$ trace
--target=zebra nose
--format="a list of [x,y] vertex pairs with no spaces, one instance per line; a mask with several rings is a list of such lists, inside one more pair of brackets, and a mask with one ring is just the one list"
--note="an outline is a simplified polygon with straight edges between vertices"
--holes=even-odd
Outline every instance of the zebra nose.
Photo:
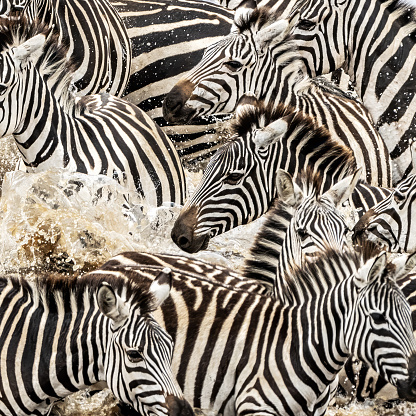
[[166,96],[163,103],[162,108],[163,112],[163,116],[167,122],[172,123],[177,123],[185,121],[189,121],[193,114],[193,110],[187,109],[185,108],[185,104],[190,97],[192,93],[194,88],[194,84],[189,81],[185,80],[183,81],[179,81]]
[[177,397],[172,395],[167,395],[166,400],[168,407],[169,412],[168,413],[169,416],[190,416],[194,415],[194,411],[190,405],[185,399],[181,399]]

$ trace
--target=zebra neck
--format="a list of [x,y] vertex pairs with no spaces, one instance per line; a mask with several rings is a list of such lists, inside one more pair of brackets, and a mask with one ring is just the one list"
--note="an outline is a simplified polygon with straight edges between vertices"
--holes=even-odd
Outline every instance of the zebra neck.
[[[58,292],[37,282],[30,282],[1,278],[0,308],[3,312],[0,316],[0,327],[2,338],[0,345],[1,362],[14,362],[18,365],[0,367],[1,376],[0,391],[3,402],[5,398],[11,403],[17,398],[26,397],[25,406],[31,403],[37,408],[42,402],[46,404],[84,388],[103,379],[103,352],[105,348],[98,335],[107,329],[108,324],[99,311],[92,292],[88,287],[81,291],[65,293]],[[19,368],[23,373],[24,386],[20,386],[16,377],[15,369]],[[19,387],[12,388],[15,381]],[[28,414],[35,409],[29,409]]]
[[65,110],[60,103],[61,95],[56,96],[53,92],[60,86],[53,86],[52,90],[37,70],[32,70],[27,83],[26,81],[26,91],[19,92],[22,97],[32,97],[29,99],[23,100],[20,120],[17,128],[14,133],[14,137],[17,145],[23,157],[24,162],[27,168],[41,168],[42,163],[47,161],[49,167],[53,166],[57,168],[66,168],[69,160],[68,151],[70,147],[68,140],[70,136],[70,132],[75,130],[75,120]]
[[276,281],[276,277],[282,249],[289,225],[293,217],[294,211],[292,208],[279,203],[276,207],[271,209],[267,214],[266,220],[258,233],[246,259],[243,266],[243,275],[248,278],[266,282],[274,286]]

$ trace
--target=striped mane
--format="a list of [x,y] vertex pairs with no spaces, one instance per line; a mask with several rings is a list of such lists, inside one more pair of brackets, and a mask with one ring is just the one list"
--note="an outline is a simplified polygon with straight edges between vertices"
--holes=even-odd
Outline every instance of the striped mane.
[[67,59],[67,55],[69,48],[69,43],[59,38],[59,34],[57,30],[49,27],[40,21],[36,21],[31,24],[23,15],[16,18],[0,18],[0,53],[18,46],[38,34],[42,34],[47,37],[41,53],[37,55],[35,65],[41,75],[47,83],[52,92],[67,112],[75,105],[74,88],[72,84],[73,75],[76,68],[75,62]]
[[302,139],[308,138],[309,145],[303,145],[304,152],[312,152],[319,146],[319,150],[322,154],[333,155],[339,159],[340,164],[347,167],[351,173],[355,166],[355,161],[352,150],[333,139],[327,129],[321,126],[316,126],[310,117],[301,112],[297,112],[293,107],[287,106],[280,104],[276,107],[271,103],[265,105],[263,101],[258,101],[255,106],[249,105],[245,106],[239,110],[239,115],[236,120],[232,123],[230,128],[232,133],[234,134],[230,141],[236,140],[236,136],[242,136],[243,137],[255,129],[264,127],[274,121],[287,116],[291,118],[290,124],[286,136],[293,134]]
[[139,306],[142,315],[152,312],[155,308],[153,295],[143,288],[149,285],[139,274],[132,271],[125,271],[122,276],[127,276],[127,279],[121,278],[117,278],[112,275],[93,272],[80,277],[74,275],[70,276],[57,274],[48,274],[39,276],[34,279],[29,280],[24,277],[0,277],[0,290],[2,290],[10,283],[12,284],[14,293],[19,292],[27,293],[32,299],[37,299],[54,312],[59,304],[63,304],[66,310],[70,308],[70,296],[72,293],[77,301],[78,308],[84,308],[85,294],[92,302],[101,283],[108,282],[117,294],[123,294],[127,300]]
[[[354,273],[368,260],[378,255],[381,251],[379,247],[371,243],[365,243],[358,252],[353,248],[341,252],[331,249],[325,251],[301,267],[294,265],[290,271],[284,276],[285,282],[281,290],[282,301],[287,304],[300,304],[314,297],[320,293],[327,293],[328,289],[341,282]],[[396,266],[390,262],[386,265],[382,278],[387,277],[394,271]]]

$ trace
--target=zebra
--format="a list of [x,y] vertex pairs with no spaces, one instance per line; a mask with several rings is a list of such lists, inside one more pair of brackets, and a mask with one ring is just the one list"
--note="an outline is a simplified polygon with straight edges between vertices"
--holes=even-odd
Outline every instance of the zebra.
[[122,96],[128,81],[131,62],[131,47],[126,28],[114,7],[106,0],[99,0],[92,2],[76,0],[27,0],[21,1],[1,0],[0,14],[8,14],[14,10],[19,10],[19,16],[23,15],[31,22],[39,20],[49,26],[54,26],[60,35],[58,39],[69,46],[67,58],[72,60],[75,66],[74,70],[73,81],[78,91],[78,95],[82,96],[106,92],[116,96]]
[[339,4],[326,0],[320,0],[313,2],[300,1],[290,20],[293,25],[291,32],[311,76],[327,73],[341,67],[345,70],[350,77],[359,96],[369,111],[381,135],[386,143],[392,159],[395,174],[392,181],[394,185],[409,174],[411,167],[410,145],[416,129],[416,106],[414,81],[416,52],[415,48],[416,22],[414,17],[415,7],[409,3],[398,0],[347,0]]
[[298,52],[295,44],[288,35],[288,23],[284,20],[278,20],[280,14],[270,13],[269,9],[255,9],[239,8],[235,14],[233,27],[229,35],[207,48],[204,56],[197,66],[181,79],[165,98],[163,110],[166,120],[173,123],[191,121],[195,116],[233,112],[243,94],[249,91],[267,103],[291,105],[315,119],[317,124],[327,127],[333,137],[340,140],[353,150],[358,166],[364,167],[366,181],[371,185],[387,187],[392,186],[390,158],[386,145],[378,133],[367,110],[361,103],[322,78],[312,79],[307,76],[306,68]]
[[136,277],[132,280],[128,272],[118,276],[101,272],[93,272],[82,277],[72,276],[47,275],[29,279],[6,276],[0,276],[1,331],[0,346],[0,393],[0,413],[6,415],[49,414],[50,408],[56,400],[100,381],[105,381],[112,392],[120,401],[129,405],[141,414],[150,415],[194,415],[192,409],[185,399],[172,373],[171,362],[173,351],[172,338],[153,317],[153,312],[162,304],[169,294],[172,282],[170,269],[165,269],[158,274],[150,286]]
[[[354,172],[355,162],[351,151],[332,139],[328,132],[322,128],[317,128],[310,118],[287,107],[280,106],[274,108],[250,97],[237,108],[234,128],[235,136],[221,149],[211,159],[198,186],[181,211],[172,229],[171,236],[174,242],[182,249],[189,252],[195,252],[206,248],[211,238],[240,225],[246,224],[260,217],[271,207],[277,191],[276,182],[277,169],[284,169],[295,177],[308,164],[313,170],[321,173],[323,182],[321,191],[324,192],[341,179]],[[351,198],[355,203],[364,203],[368,193],[371,204],[376,197],[380,197],[392,192],[388,189],[376,192],[364,183],[359,183]],[[355,193],[359,193],[361,197],[353,197]],[[366,210],[368,206],[360,207]]]
[[410,175],[402,181],[398,185],[391,194],[367,211],[360,219],[355,226],[353,236],[355,240],[359,241],[363,239],[367,239],[385,246],[387,250],[394,252],[412,252],[416,250],[416,230],[414,222],[414,214],[416,211],[415,203],[416,185],[416,175]]
[[346,235],[349,230],[344,217],[339,210],[341,206],[350,196],[359,178],[362,170],[357,170],[354,174],[340,181],[325,192],[321,193],[322,180],[319,174],[308,169],[299,174],[296,182],[289,173],[278,169],[276,176],[278,202],[267,212],[265,221],[256,235],[254,241],[244,262],[242,273],[245,278],[257,280],[272,285],[275,297],[278,298],[281,286],[284,282],[284,277],[293,265],[302,266],[305,261],[319,251],[328,248],[341,251],[348,244]]
[[[416,399],[410,388],[414,378],[414,352],[416,346],[412,331],[410,307],[394,281],[402,271],[404,264],[415,263],[415,256],[409,256],[406,261],[386,265],[386,255],[382,254],[372,258],[363,265],[359,255],[352,250],[346,252],[328,251],[313,264],[309,264],[288,281],[283,303],[270,297],[235,289],[210,279],[180,276],[173,272],[173,287],[170,298],[164,303],[157,318],[175,340],[172,368],[187,400],[201,411],[227,415],[264,413],[280,415],[309,414],[319,415],[324,413],[337,382],[336,375],[350,354],[355,354],[368,363],[397,387],[401,397],[410,400]],[[108,274],[132,271],[153,281],[153,267],[141,263],[141,254],[136,252],[118,254],[100,269]],[[383,342],[379,342],[379,336],[383,336]],[[318,302],[319,308],[312,307]]]
[[115,178],[129,191],[136,192],[151,205],[160,205],[164,202],[182,204],[186,193],[184,172],[177,153],[169,139],[151,119],[137,107],[107,93],[76,98],[72,93],[70,85],[73,68],[66,59],[68,48],[57,43],[58,33],[40,23],[32,25],[23,18],[18,20],[10,19],[0,19],[1,47],[0,60],[0,137],[13,134],[27,171],[39,171],[53,168],[62,168],[83,173],[102,174]]
[[206,47],[229,32],[233,19],[233,13],[214,4],[191,0],[127,0],[122,2],[111,0],[127,28],[127,33],[132,44],[132,61],[129,80],[124,93],[124,99],[137,105],[153,119],[174,142],[183,163],[189,168],[198,168],[198,163],[209,158],[221,144],[223,136],[228,136],[217,117],[209,117],[182,126],[168,126],[162,115],[163,98],[181,77],[193,67],[201,58]]

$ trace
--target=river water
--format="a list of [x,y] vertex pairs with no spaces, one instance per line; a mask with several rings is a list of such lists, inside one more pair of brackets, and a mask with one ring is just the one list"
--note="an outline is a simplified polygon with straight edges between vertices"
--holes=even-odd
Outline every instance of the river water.
[[[126,207],[122,188],[111,179],[104,177],[91,177],[80,174],[71,174],[62,170],[54,170],[33,174],[13,170],[18,159],[13,140],[3,139],[0,143],[0,176],[3,180],[0,202],[0,269],[2,273],[24,273],[29,277],[35,275],[37,270],[51,270],[72,274],[91,270],[98,267],[111,257],[123,251],[134,250],[151,252],[180,253],[170,238],[170,230],[181,207],[165,206],[157,209],[149,207],[132,194],[129,199],[130,208]],[[238,228],[216,238],[211,242],[208,250],[197,255],[199,258],[236,269],[241,266],[245,255],[262,220],[246,226]],[[107,389],[91,396],[88,391],[80,392],[67,398],[55,406],[53,414],[61,416],[89,415],[104,416],[121,414],[114,399]],[[416,405],[405,403],[396,404],[388,409],[383,401],[368,401],[363,404],[347,401],[347,405],[339,407],[330,407],[327,412],[328,416],[416,415]],[[189,189],[191,193],[201,178],[201,173],[187,173]]]

